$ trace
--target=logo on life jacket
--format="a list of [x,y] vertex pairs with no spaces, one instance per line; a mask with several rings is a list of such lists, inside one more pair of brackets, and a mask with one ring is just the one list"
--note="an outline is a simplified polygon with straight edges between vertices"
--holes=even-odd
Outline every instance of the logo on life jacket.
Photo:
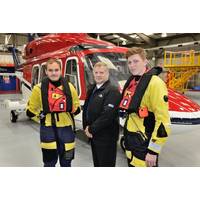
[[48,99],[50,112],[61,112],[66,111],[66,96],[64,94],[63,90],[58,87],[55,87],[53,84],[49,83],[48,94]]

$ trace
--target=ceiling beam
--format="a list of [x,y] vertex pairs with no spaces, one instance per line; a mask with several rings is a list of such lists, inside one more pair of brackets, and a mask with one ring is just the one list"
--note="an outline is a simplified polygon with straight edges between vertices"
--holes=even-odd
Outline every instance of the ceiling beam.
[[200,37],[200,34],[198,33],[184,33],[180,34],[170,36],[164,37],[163,37],[156,39],[158,42],[166,40],[181,39],[185,37],[191,37],[193,40],[195,38],[196,40],[195,36],[199,35]]
[[129,47],[127,48],[136,47],[147,48],[147,45],[145,44],[138,44],[134,43],[130,43],[128,44],[123,46]]
[[103,38],[108,36],[112,36],[114,34],[112,33],[108,33],[105,35],[99,35]]
[[152,47],[157,45],[156,40],[149,37],[143,33],[136,33],[136,35],[140,38],[146,43],[151,46],[152,46]]

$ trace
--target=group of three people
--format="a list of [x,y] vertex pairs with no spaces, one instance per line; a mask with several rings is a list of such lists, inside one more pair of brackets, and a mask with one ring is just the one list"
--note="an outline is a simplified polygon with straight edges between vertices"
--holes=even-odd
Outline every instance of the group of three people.
[[[158,156],[170,133],[170,119],[168,109],[168,95],[166,85],[158,76],[162,68],[156,67],[147,70],[147,62],[145,50],[141,48],[134,47],[129,49],[126,53],[127,62],[131,76],[127,81],[121,95],[118,86],[112,84],[109,80],[109,67],[106,63],[100,62],[96,63],[93,68],[93,73],[95,84],[88,88],[87,95],[83,108],[83,129],[91,144],[94,167],[114,167],[116,163],[117,142],[119,137],[119,116],[124,117],[125,119],[124,131],[125,151],[128,162],[128,166],[150,166],[158,166]],[[55,166],[59,157],[60,166],[66,167],[71,166],[71,162],[74,158],[75,144],[74,122],[73,117],[81,112],[78,95],[73,85],[61,76],[61,66],[57,59],[49,59],[46,64],[46,73],[47,77],[42,80],[42,82],[34,87],[27,105],[27,116],[32,117],[39,116],[40,120],[40,139],[44,166]]]

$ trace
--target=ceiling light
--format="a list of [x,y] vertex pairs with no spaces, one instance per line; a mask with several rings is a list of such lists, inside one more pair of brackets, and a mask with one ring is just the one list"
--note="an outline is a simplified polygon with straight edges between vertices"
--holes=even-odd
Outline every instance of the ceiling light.
[[122,45],[126,45],[128,43],[124,40],[122,43]]
[[101,40],[100,37],[99,33],[97,36],[97,40]]
[[135,33],[134,35],[130,35],[130,37],[134,38],[138,38],[138,37]]
[[167,37],[167,33],[163,33],[162,32],[161,37]]
[[114,34],[113,33],[113,37],[118,38],[121,36]]
[[119,39],[123,41],[127,41],[125,38],[121,37]]
[[144,33],[144,34],[150,36],[148,35],[153,35],[155,33]]

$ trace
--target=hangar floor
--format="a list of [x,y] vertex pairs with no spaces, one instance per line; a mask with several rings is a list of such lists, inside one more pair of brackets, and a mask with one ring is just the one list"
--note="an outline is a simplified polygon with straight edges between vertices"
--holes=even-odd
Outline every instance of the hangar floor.
[[[9,119],[9,111],[5,109],[5,106],[3,102],[6,99],[13,99],[20,98],[20,96],[14,95],[0,95],[0,162],[0,166],[5,167],[38,167],[42,166],[42,160],[41,153],[39,145],[39,125],[29,120],[28,121],[24,115],[20,117],[17,123],[11,123]],[[200,166],[200,125],[172,125],[172,133],[167,143],[164,147],[161,154],[159,161],[159,165],[163,167],[170,167],[175,166],[179,167],[190,166]],[[92,157],[90,147],[86,142],[77,138],[76,141],[76,154],[72,166],[79,167],[86,167],[93,166],[92,161]],[[126,167],[127,165],[125,157],[122,149],[118,145],[117,162],[116,166],[121,167]],[[197,102],[200,103],[200,93],[193,94],[187,94]]]

